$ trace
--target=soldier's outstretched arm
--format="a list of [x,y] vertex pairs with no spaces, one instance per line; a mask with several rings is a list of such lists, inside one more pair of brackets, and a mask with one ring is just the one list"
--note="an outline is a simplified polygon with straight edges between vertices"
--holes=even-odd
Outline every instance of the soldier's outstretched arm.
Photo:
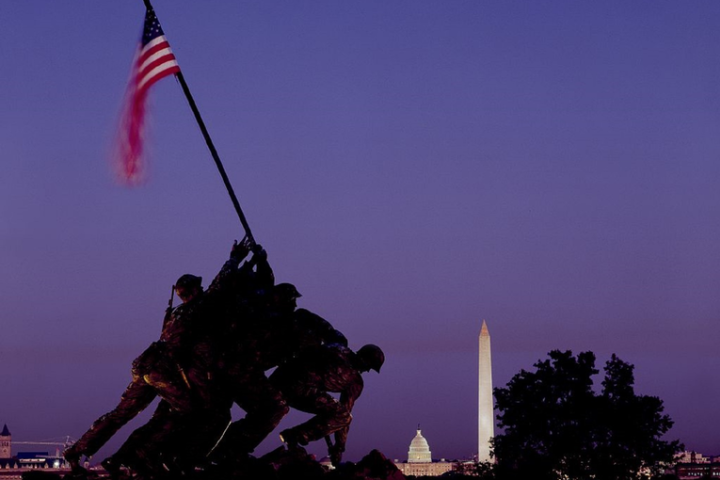
[[[351,413],[355,402],[362,392],[363,388],[363,381],[361,375],[355,371],[347,380],[347,387],[341,392],[340,403],[346,408],[348,413]],[[340,464],[345,447],[349,431],[350,424],[349,423],[334,432],[334,445],[327,438],[329,450],[328,451],[332,464],[337,467]],[[352,419],[352,415],[350,415],[350,422]]]
[[346,408],[348,412],[352,412],[355,402],[362,392],[364,387],[364,383],[361,374],[358,372],[352,372],[346,380],[346,385],[341,393],[339,401]]
[[65,459],[78,466],[80,457],[84,455],[89,456],[93,455],[113,437],[121,427],[128,423],[147,407],[156,397],[156,391],[144,382],[142,378],[133,372],[133,379],[122,395],[120,402],[113,410],[98,418],[77,442],[63,452]]

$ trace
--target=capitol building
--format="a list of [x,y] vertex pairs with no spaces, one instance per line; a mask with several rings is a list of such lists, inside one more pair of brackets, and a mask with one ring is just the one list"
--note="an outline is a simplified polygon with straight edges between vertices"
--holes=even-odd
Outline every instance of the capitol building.
[[436,462],[432,461],[431,451],[427,440],[423,437],[419,428],[418,429],[416,435],[411,441],[409,449],[407,462],[400,462],[397,460],[393,461],[397,467],[404,475],[425,476],[438,476],[453,469],[453,462],[448,462],[443,459]]

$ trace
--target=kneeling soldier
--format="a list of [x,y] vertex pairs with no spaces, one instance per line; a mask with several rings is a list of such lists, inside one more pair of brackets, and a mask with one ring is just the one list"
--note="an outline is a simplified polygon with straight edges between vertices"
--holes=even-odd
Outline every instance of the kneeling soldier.
[[[324,346],[316,349],[292,363],[280,366],[271,376],[271,380],[282,392],[289,406],[304,412],[315,414],[309,421],[280,432],[281,440],[291,448],[327,437],[329,452],[333,465],[338,465],[342,458],[352,417],[351,413],[355,402],[362,392],[364,383],[360,374],[372,370],[379,372],[384,362],[384,354],[380,348],[374,345],[368,344],[359,349],[356,353],[345,347],[337,345]],[[327,392],[340,393],[340,400],[336,399]],[[334,446],[330,440],[329,435],[334,433],[335,439]]]

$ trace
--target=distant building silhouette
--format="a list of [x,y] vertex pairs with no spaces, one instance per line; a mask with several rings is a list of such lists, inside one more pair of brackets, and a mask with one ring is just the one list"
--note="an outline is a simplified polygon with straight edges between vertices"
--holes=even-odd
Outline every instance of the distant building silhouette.
[[426,463],[432,462],[431,452],[427,440],[423,437],[419,428],[418,429],[416,435],[411,442],[408,453],[408,463]]
[[718,460],[711,457],[706,457],[699,453],[692,451],[683,451],[675,456],[676,463],[706,463],[717,462]]
[[[0,433],[0,479],[11,477],[17,479],[22,472],[35,469],[40,469],[57,470],[66,466],[63,458],[56,455],[52,456],[46,451],[17,452],[14,456],[12,453],[12,436],[6,424]],[[17,443],[27,444],[33,442],[19,442]]]
[[431,457],[431,453],[429,445],[427,441],[422,435],[418,427],[415,437],[411,441],[408,453],[408,461],[403,463],[396,460],[394,463],[404,475],[425,476],[438,476],[453,469],[454,462],[448,462],[443,459],[434,463]]
[[676,464],[673,473],[681,480],[691,480],[703,478],[716,478],[720,477],[720,463],[714,463],[704,462],[702,463],[680,463]]
[[694,451],[684,451],[675,456],[676,464],[667,473],[671,473],[677,476],[681,480],[685,480],[705,478],[720,478],[720,457],[706,456]]
[[11,434],[6,424],[5,424],[3,429],[0,433],[0,459],[11,459],[12,455]]

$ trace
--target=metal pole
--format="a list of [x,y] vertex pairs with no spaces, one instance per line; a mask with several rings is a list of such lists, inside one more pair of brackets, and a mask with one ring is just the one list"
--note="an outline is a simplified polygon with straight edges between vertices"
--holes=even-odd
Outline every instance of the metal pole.
[[255,245],[255,241],[245,216],[241,208],[232,186],[206,127],[185,80],[181,70],[175,74],[181,86],[198,124],[218,170],[221,176],[232,202],[234,207],[251,245]]
[[[248,223],[239,203],[213,142],[206,127],[192,95],[181,71],[175,74],[175,75],[181,86],[212,156],[230,197],[234,207],[251,245],[255,245],[255,241]],[[148,10],[154,10],[149,0],[143,0],[145,5]]]

